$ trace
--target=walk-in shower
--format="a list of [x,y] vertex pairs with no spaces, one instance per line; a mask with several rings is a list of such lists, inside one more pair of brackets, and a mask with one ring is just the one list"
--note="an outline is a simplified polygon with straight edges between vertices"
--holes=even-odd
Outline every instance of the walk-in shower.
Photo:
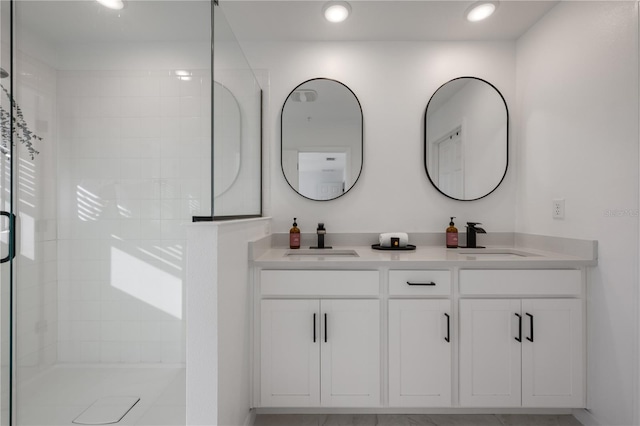
[[[185,424],[185,226],[193,216],[211,216],[212,60],[212,1],[123,1],[123,8],[115,11],[95,1],[5,1],[0,1],[1,72],[2,139],[5,151],[0,160],[0,207],[8,214],[2,217],[2,256],[16,257],[1,268],[2,375],[0,379],[2,410],[1,425],[60,425],[105,423],[159,425]],[[15,233],[9,233],[11,214],[16,214]],[[10,244],[10,235],[17,235],[16,244]]]

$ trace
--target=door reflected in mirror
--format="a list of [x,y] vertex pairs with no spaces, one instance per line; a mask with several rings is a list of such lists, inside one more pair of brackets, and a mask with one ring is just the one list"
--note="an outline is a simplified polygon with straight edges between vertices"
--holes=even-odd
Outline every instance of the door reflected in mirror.
[[344,186],[347,180],[346,171],[346,161],[347,155],[343,152],[299,152],[298,158],[299,172],[299,192],[311,195],[311,198],[318,200],[328,200],[336,198],[344,193]]
[[361,173],[363,153],[363,120],[361,106],[354,93],[345,85],[335,80],[317,78],[305,82],[295,88],[288,96],[282,109],[281,120],[281,161],[283,173],[289,185],[302,196],[314,200],[330,200],[340,197],[354,185]]
[[425,114],[425,166],[428,177],[433,185],[445,196],[458,200],[474,200],[485,197],[498,187],[506,174],[508,163],[508,111],[506,103],[500,92],[491,84],[481,79],[473,77],[461,77],[452,80],[441,86],[430,99]]

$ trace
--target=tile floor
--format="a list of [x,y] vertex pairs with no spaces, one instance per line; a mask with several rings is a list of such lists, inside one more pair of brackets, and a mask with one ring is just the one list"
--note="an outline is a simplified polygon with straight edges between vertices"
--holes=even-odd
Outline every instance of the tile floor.
[[[17,423],[22,426],[76,426],[71,422],[98,398],[106,396],[137,396],[142,399],[118,422],[117,426],[185,426],[185,368],[119,367],[99,367],[57,366],[20,389],[18,394]],[[570,415],[356,415],[280,415],[264,414],[257,416],[254,426],[581,426],[579,422]]]
[[99,398],[107,396],[136,396],[141,399],[116,425],[121,426],[184,426],[186,415],[185,388],[186,384],[184,368],[154,367],[100,367],[57,366],[19,389],[17,399],[16,423],[22,426],[75,426],[72,421]]
[[257,416],[254,426],[579,426],[582,424],[570,415],[374,415],[282,415],[264,414]]

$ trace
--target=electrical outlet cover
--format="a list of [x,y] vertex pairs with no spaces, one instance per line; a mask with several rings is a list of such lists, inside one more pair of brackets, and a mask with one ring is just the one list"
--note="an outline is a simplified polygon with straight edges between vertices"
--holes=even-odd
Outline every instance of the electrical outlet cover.
[[563,199],[553,199],[552,208],[552,217],[555,219],[564,219],[565,215],[565,200]]

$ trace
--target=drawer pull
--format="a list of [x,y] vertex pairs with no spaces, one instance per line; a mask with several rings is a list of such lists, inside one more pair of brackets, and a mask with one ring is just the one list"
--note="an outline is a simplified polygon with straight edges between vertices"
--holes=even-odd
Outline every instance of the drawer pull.
[[313,316],[313,342],[316,343],[316,313],[314,313]]
[[516,341],[521,342],[522,340],[522,317],[520,314],[516,313],[515,314],[518,318],[518,337],[515,338]]
[[447,336],[445,337],[445,341],[448,342],[450,342],[450,318],[449,314],[445,313],[444,314],[447,319]]
[[526,315],[530,317],[530,337],[527,337],[527,340],[531,342],[534,342],[534,319],[532,314],[526,313]]
[[406,283],[411,286],[436,286],[436,283],[434,282],[415,282],[407,281]]

